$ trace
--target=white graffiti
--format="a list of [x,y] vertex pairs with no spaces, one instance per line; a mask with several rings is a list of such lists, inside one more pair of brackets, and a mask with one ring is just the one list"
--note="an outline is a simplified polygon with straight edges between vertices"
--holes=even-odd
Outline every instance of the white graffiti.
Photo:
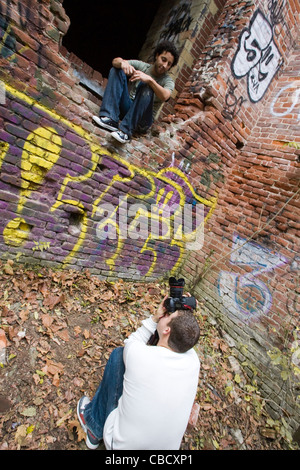
[[[300,93],[300,82],[294,82],[287,85],[280,90],[276,95],[271,104],[270,109],[271,113],[273,116],[282,117],[287,115],[291,113],[297,105],[299,103]],[[292,101],[292,103],[290,107],[281,112],[274,111],[274,107],[276,107],[277,101],[284,92],[291,89],[292,88],[296,88],[293,92],[290,97]],[[297,119],[300,120],[300,110]]]
[[218,283],[218,291],[224,305],[229,314],[239,318],[245,321],[256,319],[260,316],[268,313],[272,305],[272,295],[266,284],[256,277],[262,274],[269,272],[289,261],[279,253],[273,253],[255,243],[251,242],[246,243],[246,240],[236,235],[233,240],[232,251],[230,261],[233,267],[233,271],[238,271],[240,267],[245,274],[241,274],[234,272],[221,271]]
[[0,104],[1,104],[5,105],[6,101],[6,90],[5,85],[0,79]]
[[244,29],[241,34],[239,40],[239,45],[231,64],[232,72],[237,79],[247,76],[247,83],[249,99],[253,102],[257,102],[263,97],[272,80],[282,63],[281,55],[274,41],[272,26],[259,9],[254,14],[250,22],[249,27]]

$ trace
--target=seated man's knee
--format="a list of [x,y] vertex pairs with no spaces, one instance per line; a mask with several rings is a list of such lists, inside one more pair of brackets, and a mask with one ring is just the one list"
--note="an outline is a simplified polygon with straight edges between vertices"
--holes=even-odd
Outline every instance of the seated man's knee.
[[154,96],[154,92],[151,87],[148,84],[142,83],[141,82],[137,89],[136,95],[140,95],[140,96],[152,98]]
[[116,77],[121,78],[127,81],[127,77],[125,73],[122,69],[117,69],[119,68],[112,67],[109,72],[108,79],[108,80]]

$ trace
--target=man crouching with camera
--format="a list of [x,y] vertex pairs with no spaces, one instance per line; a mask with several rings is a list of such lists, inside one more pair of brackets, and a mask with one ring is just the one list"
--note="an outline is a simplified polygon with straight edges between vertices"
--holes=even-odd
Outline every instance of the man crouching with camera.
[[[104,371],[103,378],[92,400],[85,396],[80,399],[77,406],[77,412],[80,423],[86,433],[87,448],[96,449],[103,438],[106,450],[178,450],[187,425],[197,390],[200,362],[193,347],[198,342],[200,330],[191,308],[196,306],[196,300],[192,297],[182,295],[184,282],[170,277],[170,298],[165,297],[154,315],[142,321],[142,325],[124,341],[124,347],[116,348],[111,354]],[[175,310],[177,304],[182,308]]]

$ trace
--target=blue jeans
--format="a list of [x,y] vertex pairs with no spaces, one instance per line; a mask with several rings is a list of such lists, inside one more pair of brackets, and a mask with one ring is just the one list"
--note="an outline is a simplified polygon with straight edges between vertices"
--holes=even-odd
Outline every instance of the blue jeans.
[[125,367],[123,359],[123,347],[119,347],[113,350],[107,363],[104,371],[103,378],[91,402],[86,407],[84,411],[84,418],[87,426],[95,437],[100,440],[103,438],[103,430],[105,422],[108,416],[118,405],[119,398],[121,397],[123,390],[123,378],[125,370]]
[[135,97],[133,101],[129,96],[127,77],[123,70],[112,67],[110,71],[107,85],[105,90],[99,115],[102,117],[107,116],[117,123],[121,120],[119,129],[131,137],[133,132],[140,133],[144,133],[149,129],[153,122],[153,106],[154,92],[150,87],[142,82],[138,85]]

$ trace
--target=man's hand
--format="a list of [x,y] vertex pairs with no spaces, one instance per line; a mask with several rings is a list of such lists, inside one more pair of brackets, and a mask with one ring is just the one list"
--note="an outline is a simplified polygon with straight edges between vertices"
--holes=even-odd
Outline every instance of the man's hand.
[[165,301],[168,297],[168,295],[166,295],[159,306],[156,313],[152,316],[152,320],[157,323],[160,319],[161,318],[167,313],[167,310],[165,306],[164,307]]
[[[187,297],[192,297],[192,295],[188,292],[183,295]],[[199,303],[197,299],[195,297],[196,305],[196,310],[199,306]]]
[[168,100],[171,94],[170,90],[166,89],[157,83],[155,79],[149,75],[141,71],[137,70],[135,70],[135,71],[129,80],[130,82],[141,81],[146,84],[153,90],[155,94],[160,100],[164,102],[164,101]]
[[117,57],[113,59],[112,63],[113,67],[117,68],[122,69],[127,76],[131,76],[135,71],[135,69],[134,67],[130,65],[128,61],[121,58],[121,57]]
[[131,76],[132,79],[133,74],[136,72],[135,68],[131,65],[125,60],[123,60],[121,64],[121,68],[127,76]]
[[134,70],[134,72],[131,76],[129,80],[130,82],[134,82],[139,80],[147,84],[154,80],[147,74],[143,72],[138,70]]

